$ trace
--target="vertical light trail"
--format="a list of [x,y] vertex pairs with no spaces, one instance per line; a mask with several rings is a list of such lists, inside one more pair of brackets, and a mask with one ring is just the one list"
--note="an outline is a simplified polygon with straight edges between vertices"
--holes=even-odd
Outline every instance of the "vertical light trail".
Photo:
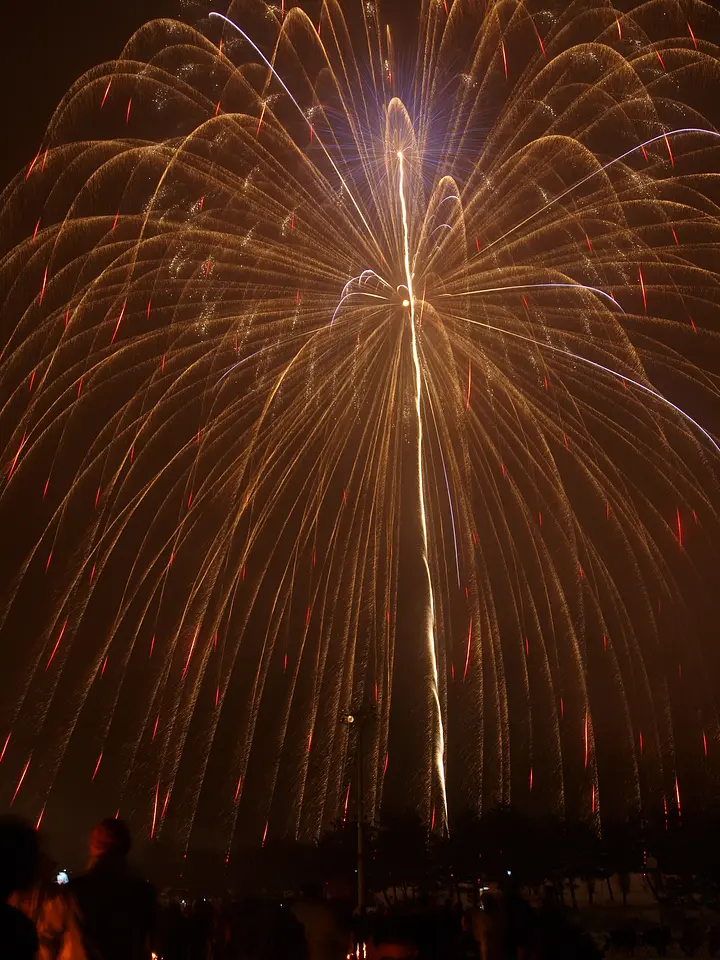
[[442,793],[444,816],[447,824],[447,803],[444,764],[444,733],[438,686],[438,675],[434,628],[434,596],[428,558],[428,541],[422,463],[423,436],[421,406],[421,376],[415,319],[415,300],[413,290],[413,281],[410,260],[408,219],[405,192],[404,167],[404,154],[398,150],[399,170],[399,190],[403,227],[404,261],[407,285],[413,362],[415,377],[415,400],[418,432],[417,459],[418,490],[422,535],[422,554],[428,590],[427,640],[432,672],[432,693],[437,714],[437,739],[435,751],[435,760]]

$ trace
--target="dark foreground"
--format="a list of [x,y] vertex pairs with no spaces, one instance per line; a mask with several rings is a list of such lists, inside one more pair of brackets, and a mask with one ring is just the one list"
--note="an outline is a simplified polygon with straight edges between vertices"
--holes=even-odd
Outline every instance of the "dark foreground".
[[715,956],[720,954],[720,913],[712,896],[677,887],[658,871],[610,878],[600,887],[591,879],[580,885],[556,880],[552,885],[520,888],[508,871],[501,883],[483,887],[472,884],[455,884],[430,896],[405,885],[375,893],[367,910],[358,912],[347,899],[329,896],[330,885],[306,884],[301,892],[278,899],[262,896],[204,898],[195,892],[166,890],[160,894],[127,864],[132,840],[126,826],[118,819],[105,820],[91,832],[87,869],[60,885],[47,873],[35,830],[20,821],[0,818],[0,959],[5,960],[244,960],[560,960],[591,960],[604,956]]

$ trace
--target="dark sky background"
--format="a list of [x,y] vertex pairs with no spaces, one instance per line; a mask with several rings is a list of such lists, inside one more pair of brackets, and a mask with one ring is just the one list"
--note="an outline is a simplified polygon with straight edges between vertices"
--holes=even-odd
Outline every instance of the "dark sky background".
[[16,2],[3,4],[3,29],[0,33],[0,110],[3,120],[2,149],[0,153],[0,184],[5,185],[36,153],[42,136],[56,106],[71,84],[92,66],[116,57],[132,34],[144,22],[158,16],[177,16],[180,12],[180,0],[126,0],[118,4],[100,4],[95,0],[38,0],[31,5]]

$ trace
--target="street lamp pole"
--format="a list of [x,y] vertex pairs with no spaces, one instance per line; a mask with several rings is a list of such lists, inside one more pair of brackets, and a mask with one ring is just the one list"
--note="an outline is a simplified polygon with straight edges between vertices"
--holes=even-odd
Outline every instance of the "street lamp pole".
[[364,815],[364,785],[363,781],[364,759],[364,750],[363,729],[366,722],[374,716],[374,711],[362,708],[356,712],[349,712],[341,717],[341,722],[355,728],[356,738],[356,782],[357,798],[356,802],[357,816],[357,894],[358,912],[362,915],[365,908],[365,852]]
[[363,724],[362,719],[357,726],[356,738],[357,788],[357,891],[358,911],[362,916],[365,906],[365,866],[364,861],[365,857],[364,844],[364,799],[363,776]]

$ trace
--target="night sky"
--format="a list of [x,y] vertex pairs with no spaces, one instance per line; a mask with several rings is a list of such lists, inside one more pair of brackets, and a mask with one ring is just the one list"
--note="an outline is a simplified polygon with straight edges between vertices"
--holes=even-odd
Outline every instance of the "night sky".
[[39,0],[29,6],[22,3],[4,3],[3,29],[0,35],[0,93],[4,130],[0,164],[0,184],[5,185],[16,172],[33,157],[54,110],[68,87],[90,67],[117,56],[131,35],[141,24],[154,17],[177,15],[180,9],[178,0],[131,0],[119,3],[99,4],[91,0],[64,0],[60,3],[49,0]]

